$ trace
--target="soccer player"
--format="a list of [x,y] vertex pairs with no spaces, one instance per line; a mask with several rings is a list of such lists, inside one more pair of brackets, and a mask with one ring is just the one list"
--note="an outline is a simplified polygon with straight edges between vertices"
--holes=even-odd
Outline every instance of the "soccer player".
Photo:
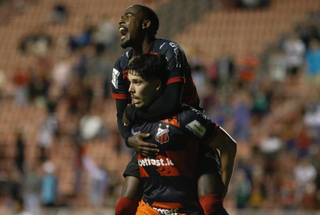
[[[118,125],[120,132],[125,140],[127,146],[131,147],[145,156],[157,156],[160,152],[156,144],[150,143],[143,141],[144,138],[148,138],[150,134],[141,132],[135,135],[131,134],[129,127],[126,127],[123,122],[123,115],[130,122],[145,121],[162,118],[171,115],[179,109],[181,101],[197,109],[200,109],[198,95],[191,76],[191,72],[186,58],[183,51],[177,43],[167,40],[154,38],[160,25],[157,16],[154,11],[147,7],[140,5],[133,5],[128,8],[122,16],[119,22],[119,30],[121,33],[121,46],[124,48],[131,47],[132,49],[127,52],[117,61],[113,70],[112,79],[113,98],[116,98]],[[133,105],[126,108],[128,104],[131,104],[131,97],[128,91],[129,85],[127,79],[128,74],[125,67],[133,56],[140,55],[144,53],[155,53],[164,54],[168,60],[169,72],[169,79],[163,93],[146,108],[140,109]],[[125,212],[119,212],[119,214],[135,214],[132,211],[136,210],[136,203],[140,198],[137,194],[139,190],[140,176],[135,175],[134,171],[127,171],[131,165],[135,169],[138,164],[133,161],[127,166],[124,188],[122,196],[117,204],[116,210],[122,208],[127,208]],[[215,193],[214,178],[212,174],[203,174],[207,172],[210,173],[210,164],[207,169],[203,169],[202,175],[198,180],[199,197],[203,197],[201,203],[204,208],[214,205],[216,199],[212,198],[209,194]],[[226,192],[231,176],[232,171],[227,171],[233,161],[228,163],[228,158],[222,157],[222,177],[224,185],[224,195]],[[135,97],[132,101],[135,102]]]
[[[139,167],[142,185],[143,194],[136,214],[140,215],[179,214],[201,214],[201,208],[198,203],[197,184],[197,176],[196,169],[198,156],[208,156],[216,160],[215,169],[219,173],[219,156],[217,152],[212,153],[205,147],[200,144],[206,144],[213,148],[219,149],[222,155],[232,148],[236,151],[236,145],[233,139],[221,128],[207,117],[201,112],[187,105],[182,105],[177,113],[164,119],[150,122],[144,122],[137,124],[132,127],[132,133],[136,133],[145,132],[151,134],[146,140],[157,145],[160,152],[156,157],[150,158],[138,153],[137,160]],[[134,104],[137,109],[145,109],[164,92],[167,82],[169,74],[167,61],[164,55],[145,54],[133,58],[126,67],[130,84],[129,90]],[[221,203],[216,203],[216,207],[214,211],[209,212],[205,210],[205,214],[215,215],[228,214],[223,208]],[[221,179],[221,175],[215,178],[216,185],[223,185]],[[231,155],[234,160],[235,153]],[[230,168],[233,169],[233,162]]]

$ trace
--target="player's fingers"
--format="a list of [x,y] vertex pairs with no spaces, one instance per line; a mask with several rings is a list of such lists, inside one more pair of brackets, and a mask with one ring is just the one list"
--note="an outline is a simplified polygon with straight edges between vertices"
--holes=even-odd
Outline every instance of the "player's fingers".
[[150,143],[142,141],[141,140],[141,145],[142,147],[151,148],[156,148],[159,147],[155,144]]
[[149,153],[158,153],[161,151],[159,149],[149,148],[145,148],[145,150]]
[[138,135],[140,136],[138,137],[145,138],[150,136],[150,133],[139,133]]
[[159,154],[159,150],[157,149],[148,148],[144,148],[143,147],[142,152],[148,155],[150,155],[155,156]]

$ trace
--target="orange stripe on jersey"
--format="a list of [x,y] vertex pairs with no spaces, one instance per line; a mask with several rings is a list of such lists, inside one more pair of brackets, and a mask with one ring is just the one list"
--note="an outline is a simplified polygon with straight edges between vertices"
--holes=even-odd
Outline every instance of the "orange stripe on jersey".
[[155,210],[150,206],[147,204],[142,200],[139,203],[139,205],[137,209],[136,215],[160,215],[160,213]]
[[171,78],[167,81],[167,85],[174,83],[180,82],[184,82],[184,78],[180,77],[173,77],[175,78]]
[[145,177],[149,177],[149,176],[145,169],[141,167],[139,167],[140,173],[141,178]]
[[164,165],[158,167],[157,171],[160,175],[161,176],[179,176],[180,174],[177,168],[175,167],[173,162],[167,157],[161,156],[163,155],[159,155],[155,158],[160,159],[162,159],[164,161]]
[[178,117],[174,116],[173,117],[168,119],[162,120],[160,121],[162,122],[170,124],[175,126],[180,127],[180,123],[177,118]]
[[[181,176],[188,178],[190,178],[194,177],[194,171],[193,171],[195,163],[196,156],[194,155],[198,153],[198,147],[194,145],[194,149],[191,154],[190,150],[184,151],[166,151],[166,153],[171,160],[173,160],[174,166],[174,168],[178,175]],[[189,149],[190,145],[188,142],[185,147]],[[167,176],[173,176],[171,172],[170,174],[166,175]],[[172,169],[167,169],[170,170]]]
[[129,78],[128,77],[128,70],[125,70],[123,73],[123,79]]
[[125,94],[117,93],[113,93],[112,96],[113,99],[131,99],[131,97],[129,93]]

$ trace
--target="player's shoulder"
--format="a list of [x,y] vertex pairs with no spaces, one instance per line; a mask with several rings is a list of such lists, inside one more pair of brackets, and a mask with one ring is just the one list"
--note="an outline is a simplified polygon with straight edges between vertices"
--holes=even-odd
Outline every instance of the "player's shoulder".
[[182,110],[180,114],[180,117],[182,121],[192,118],[190,119],[197,119],[210,120],[204,113],[203,111],[199,110],[198,110],[187,104],[182,104]]
[[155,47],[159,50],[157,50],[159,54],[165,53],[169,51],[175,52],[173,51],[177,50],[182,50],[180,46],[175,42],[170,40],[157,38],[158,39],[155,39],[154,43],[154,47]]
[[124,68],[132,57],[133,55],[133,49],[131,49],[129,50],[120,57],[117,61],[115,65],[116,68],[117,66],[120,70],[120,68],[124,69]]
[[201,138],[205,135],[207,130],[212,123],[210,119],[201,111],[194,108],[188,105],[184,104],[183,103],[182,108],[183,110],[180,112],[179,117],[181,127],[185,132],[194,134],[195,135]]

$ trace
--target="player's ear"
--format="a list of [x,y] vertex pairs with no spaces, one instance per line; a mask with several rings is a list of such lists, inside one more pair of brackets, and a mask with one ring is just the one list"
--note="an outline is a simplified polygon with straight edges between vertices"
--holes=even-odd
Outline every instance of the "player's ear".
[[156,80],[156,82],[155,86],[157,91],[160,90],[160,89],[162,85],[161,81],[160,80]]
[[146,29],[150,27],[151,25],[151,21],[149,20],[144,20],[142,24],[142,29]]

